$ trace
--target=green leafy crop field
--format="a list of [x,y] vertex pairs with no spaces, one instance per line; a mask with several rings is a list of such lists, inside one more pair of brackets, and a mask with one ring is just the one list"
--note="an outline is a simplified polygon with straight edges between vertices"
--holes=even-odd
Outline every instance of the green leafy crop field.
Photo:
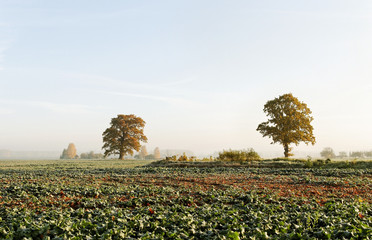
[[0,239],[371,239],[372,231],[372,170],[366,169],[257,168],[221,167],[198,168],[192,167],[187,168],[146,166],[151,161],[85,160],[57,161],[0,161]]

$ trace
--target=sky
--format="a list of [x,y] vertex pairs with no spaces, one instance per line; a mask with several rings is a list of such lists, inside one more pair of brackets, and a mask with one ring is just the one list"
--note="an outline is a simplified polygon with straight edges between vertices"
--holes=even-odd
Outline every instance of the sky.
[[275,144],[256,131],[258,124],[267,120],[262,108],[266,102],[286,93],[291,93],[311,109],[316,142],[315,146],[302,144],[294,148],[295,152],[318,153],[325,147],[332,147],[335,151],[372,150],[372,1],[318,0],[251,1],[243,0],[229,1],[225,0],[133,1],[72,1],[0,0],[0,148],[16,151],[62,151],[72,141],[80,153],[92,150],[101,152],[103,131],[109,127],[111,119],[119,114],[134,114],[146,120],[145,133],[148,138],[147,149],[188,149],[197,154],[207,154],[226,149],[241,149],[252,148],[264,155],[271,152],[282,154],[282,146]]

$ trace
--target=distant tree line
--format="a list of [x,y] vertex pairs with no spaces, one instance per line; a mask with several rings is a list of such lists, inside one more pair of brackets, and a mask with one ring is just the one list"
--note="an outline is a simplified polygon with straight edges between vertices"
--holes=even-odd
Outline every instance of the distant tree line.
[[[68,149],[63,149],[63,151],[59,159],[103,159],[105,158],[104,154],[100,153],[96,153],[93,151],[82,153],[81,152],[80,157],[77,153],[77,151],[74,143],[70,143],[67,148]],[[140,150],[137,155],[133,156],[134,155],[125,155],[130,158],[141,159],[147,159],[151,160],[155,159],[157,160],[161,159],[161,155],[160,151],[158,147],[155,148],[153,154],[148,154],[146,147],[147,146],[142,146]]]
[[80,158],[83,159],[103,159],[104,157],[105,156],[101,153],[94,153],[94,151],[89,151],[91,152],[82,153],[80,154]]
[[68,148],[63,150],[62,154],[60,157],[60,159],[79,159],[77,158],[84,159],[103,159],[104,157],[104,155],[100,153],[94,153],[94,151],[86,152],[87,153],[82,153],[81,152],[80,157],[77,153],[76,147],[75,147],[74,143],[70,143],[68,146]]
[[144,159],[148,160],[152,160],[154,159],[158,160],[161,159],[161,156],[159,148],[157,146],[154,150],[154,153],[152,154],[148,154],[148,152],[146,146],[142,146],[138,154],[133,157],[136,159],[140,159],[144,160]]
[[334,152],[332,148],[328,147],[325,147],[320,153],[320,155],[324,158],[330,159],[333,158],[372,158],[372,151],[352,151],[348,153],[345,151],[341,151],[337,156]]
[[372,158],[372,151],[354,151],[356,152],[351,152],[349,153],[349,157],[358,158]]
[[252,161],[262,160],[262,159],[258,153],[252,148],[245,150],[222,150],[224,151],[218,153],[218,157],[214,159],[211,155],[209,158],[198,159],[198,158],[194,156],[188,157],[185,152],[183,154],[179,156],[175,155],[166,157],[165,160],[172,161],[190,162],[201,161],[212,161],[233,162],[242,162],[240,163]]

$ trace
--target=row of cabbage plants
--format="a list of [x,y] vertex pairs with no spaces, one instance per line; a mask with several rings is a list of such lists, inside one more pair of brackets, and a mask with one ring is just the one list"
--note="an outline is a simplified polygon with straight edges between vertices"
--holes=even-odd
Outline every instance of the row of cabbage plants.
[[0,239],[7,239],[351,239],[369,239],[372,233],[372,215],[371,206],[372,198],[371,171],[364,170],[278,169],[216,168],[190,168],[186,169],[170,168],[141,167],[129,169],[89,169],[9,170],[0,170]]

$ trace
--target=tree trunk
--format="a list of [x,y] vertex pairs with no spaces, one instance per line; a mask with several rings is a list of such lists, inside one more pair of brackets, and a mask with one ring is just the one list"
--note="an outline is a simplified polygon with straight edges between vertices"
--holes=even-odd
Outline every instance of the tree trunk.
[[124,154],[125,156],[124,152],[121,151],[120,154],[119,158],[120,160],[124,160]]
[[289,156],[289,148],[288,144],[283,144],[284,146],[284,154],[285,158],[288,158]]

